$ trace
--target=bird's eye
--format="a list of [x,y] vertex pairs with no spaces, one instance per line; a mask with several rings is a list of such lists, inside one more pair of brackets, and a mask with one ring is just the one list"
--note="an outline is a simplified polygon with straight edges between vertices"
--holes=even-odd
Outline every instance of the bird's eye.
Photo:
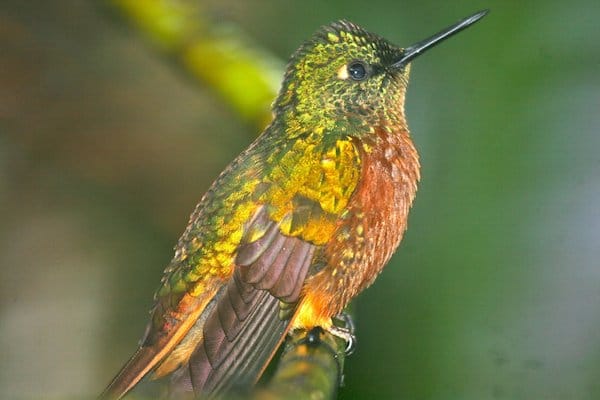
[[360,61],[355,61],[351,63],[350,63],[347,68],[348,74],[353,80],[358,81],[364,80],[367,76],[367,67],[364,62]]

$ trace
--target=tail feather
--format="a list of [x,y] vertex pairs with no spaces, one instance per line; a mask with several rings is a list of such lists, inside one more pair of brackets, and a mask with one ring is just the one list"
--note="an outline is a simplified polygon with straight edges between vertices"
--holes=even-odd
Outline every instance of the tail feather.
[[[203,328],[203,339],[197,346],[187,363],[182,368],[172,382],[171,391],[173,396],[193,390],[196,395],[204,395],[210,398],[233,391],[245,391],[255,384],[285,337],[291,323],[294,312],[294,305],[288,313],[281,313],[281,297],[289,300],[291,305],[297,301],[300,293],[299,287],[303,284],[315,250],[313,245],[300,239],[279,234],[279,238],[269,238],[271,247],[265,246],[268,250],[256,257],[247,257],[250,264],[244,272],[244,263],[236,270],[219,299],[218,304],[205,321]],[[248,283],[245,279],[252,278],[257,270],[258,282]],[[241,259],[252,253],[247,251]]]
[[157,362],[157,352],[152,347],[140,347],[118,373],[99,397],[99,400],[118,400],[125,396],[154,366]]

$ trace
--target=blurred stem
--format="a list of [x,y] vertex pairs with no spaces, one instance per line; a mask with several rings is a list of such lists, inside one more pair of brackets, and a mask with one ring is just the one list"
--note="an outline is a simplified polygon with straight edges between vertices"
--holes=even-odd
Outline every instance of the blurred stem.
[[262,128],[271,120],[270,105],[276,95],[279,85],[279,80],[283,70],[283,63],[251,40],[243,32],[232,26],[212,26],[207,20],[198,0],[106,0],[126,18],[128,22],[146,37],[150,44],[166,53],[199,83],[214,90],[226,104],[230,105],[241,119]]

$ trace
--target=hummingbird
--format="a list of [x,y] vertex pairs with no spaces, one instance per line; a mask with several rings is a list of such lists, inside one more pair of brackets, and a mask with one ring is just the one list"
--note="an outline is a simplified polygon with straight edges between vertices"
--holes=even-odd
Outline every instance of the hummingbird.
[[427,50],[486,16],[487,9],[468,17],[426,39],[403,49],[345,19],[322,27],[293,54],[287,66],[279,94],[273,104],[273,120],[260,136],[221,173],[194,209],[157,290],[149,324],[137,350],[101,395],[102,399],[120,399],[150,372],[155,379],[171,374],[171,398],[216,395],[254,386],[289,331],[300,329],[319,328],[351,341],[352,335],[332,322],[356,295],[373,283],[400,243],[407,226],[407,220],[420,178],[419,156],[409,134],[404,107],[411,62]]

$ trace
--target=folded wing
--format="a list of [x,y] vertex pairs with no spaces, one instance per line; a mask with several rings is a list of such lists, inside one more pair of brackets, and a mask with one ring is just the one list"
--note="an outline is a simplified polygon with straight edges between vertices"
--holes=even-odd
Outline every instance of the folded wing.
[[293,313],[293,306],[299,298],[302,287],[312,261],[316,246],[299,238],[282,234],[278,224],[270,219],[265,207],[259,210],[247,227],[236,257],[236,268],[232,278],[219,294],[216,306],[203,325],[203,338],[190,358],[188,364],[179,371],[173,385],[173,393],[192,390],[197,394],[218,394],[234,389],[243,390],[255,384],[287,332]]

